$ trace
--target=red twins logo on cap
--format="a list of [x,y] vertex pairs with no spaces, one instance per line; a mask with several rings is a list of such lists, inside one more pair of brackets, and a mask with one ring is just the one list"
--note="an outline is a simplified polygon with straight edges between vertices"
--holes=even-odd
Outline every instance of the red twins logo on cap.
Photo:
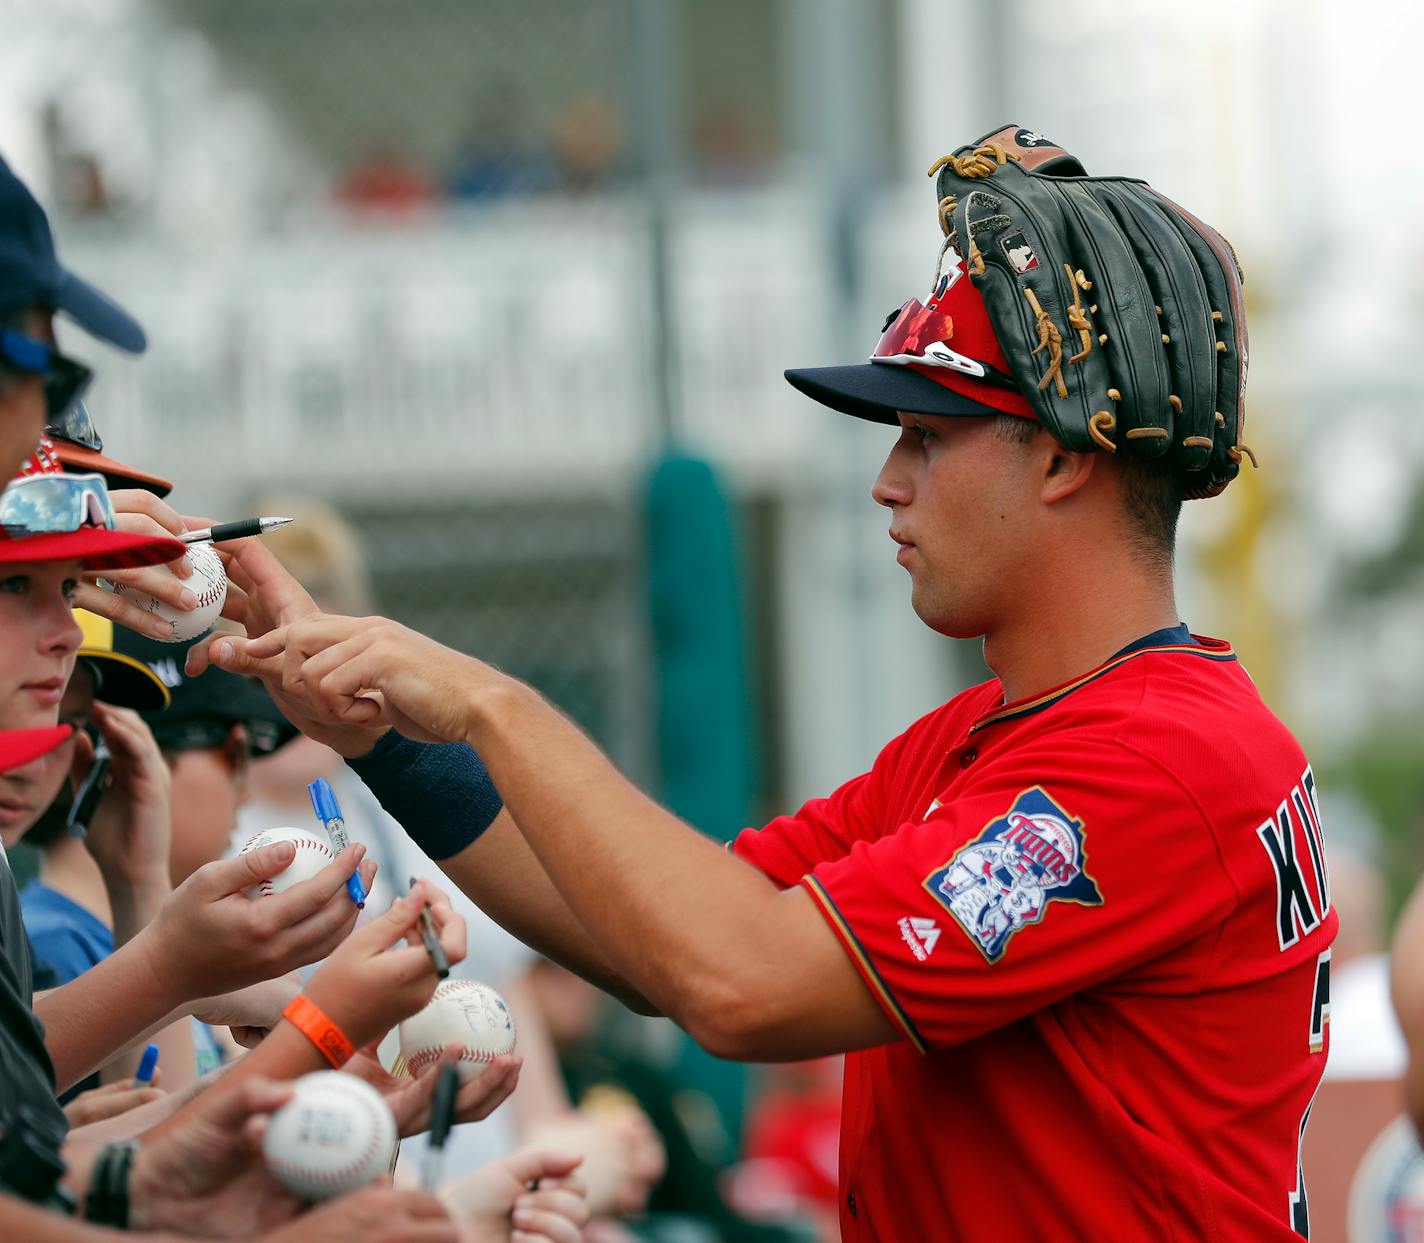
[[1009,363],[995,335],[982,294],[967,276],[964,263],[952,248],[946,252],[947,263],[926,305],[912,298],[887,323],[870,361],[879,364],[906,366],[938,384],[1002,412],[1034,418],[1028,400],[1019,392],[1010,372]]

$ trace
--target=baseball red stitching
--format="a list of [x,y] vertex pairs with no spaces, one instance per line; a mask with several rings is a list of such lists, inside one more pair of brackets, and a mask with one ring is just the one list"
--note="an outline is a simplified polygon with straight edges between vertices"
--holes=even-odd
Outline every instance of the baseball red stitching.
[[[331,853],[330,848],[316,840],[305,838],[294,839],[290,838],[278,838],[271,841],[262,843],[263,846],[273,844],[277,841],[290,841],[296,849],[316,850],[320,854],[325,855],[328,860],[332,860],[335,856]],[[275,892],[272,887],[272,878],[267,878],[258,883],[259,891],[265,896],[273,896]],[[257,849],[250,840],[241,853],[246,853],[250,849]],[[289,862],[288,867],[292,866]]]

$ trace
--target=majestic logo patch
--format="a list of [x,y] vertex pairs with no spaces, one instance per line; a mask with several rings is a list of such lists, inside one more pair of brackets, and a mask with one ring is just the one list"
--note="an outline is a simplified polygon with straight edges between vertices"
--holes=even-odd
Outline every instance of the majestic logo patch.
[[990,821],[976,839],[960,849],[949,862],[926,877],[925,887],[943,904],[990,963],[998,961],[1012,936],[1026,926],[1041,921],[1049,904],[1059,900],[1086,905],[1101,905],[1103,900],[1095,881],[1085,870],[1083,823],[1066,812],[1039,786],[1020,792],[1007,813]]
[[925,961],[933,951],[942,932],[932,918],[909,916],[900,919],[898,926],[901,935],[914,957],[919,961]]
[[1041,262],[1027,239],[1023,230],[1018,230],[1003,238],[1000,244],[1011,267],[1019,274],[1025,274],[1039,267]]

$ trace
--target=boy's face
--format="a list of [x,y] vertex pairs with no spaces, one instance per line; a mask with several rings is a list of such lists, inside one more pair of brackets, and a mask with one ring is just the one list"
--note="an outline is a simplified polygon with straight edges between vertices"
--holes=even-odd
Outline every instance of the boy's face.
[[[0,774],[0,838],[8,846],[19,840],[54,802],[71,771],[76,740],[72,737],[52,752],[24,768]],[[59,720],[72,726],[76,732],[86,726],[94,696],[94,680],[87,667],[80,662],[74,668],[59,708]]]
[[61,704],[83,635],[72,614],[71,599],[82,565],[77,561],[0,565],[0,729],[20,729],[52,726],[58,721]]

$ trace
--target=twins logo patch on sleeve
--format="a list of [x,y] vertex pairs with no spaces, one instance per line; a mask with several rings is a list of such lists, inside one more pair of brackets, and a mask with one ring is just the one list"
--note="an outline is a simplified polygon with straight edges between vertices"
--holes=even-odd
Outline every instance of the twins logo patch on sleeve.
[[1029,924],[1041,921],[1049,905],[1058,900],[1092,906],[1104,902],[1095,881],[1085,870],[1084,824],[1070,815],[1039,786],[1017,794],[1008,812],[990,821],[978,837],[960,849],[951,860],[928,876],[923,884],[948,911],[989,962],[998,961],[1013,935]]

